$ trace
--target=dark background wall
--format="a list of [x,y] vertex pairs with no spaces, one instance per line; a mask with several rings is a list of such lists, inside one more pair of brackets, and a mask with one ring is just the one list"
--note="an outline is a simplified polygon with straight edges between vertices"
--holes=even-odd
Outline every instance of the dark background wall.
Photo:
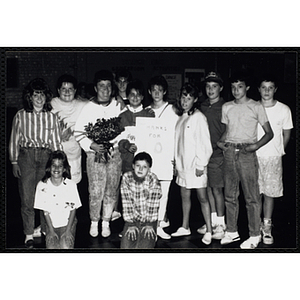
[[[279,88],[276,95],[278,99],[289,105],[294,111],[296,100],[296,82],[297,52],[292,50],[281,51],[264,49],[260,51],[253,51],[241,49],[237,51],[213,50],[169,49],[165,50],[150,50],[144,51],[140,49],[128,51],[117,49],[102,50],[98,51],[82,50],[57,51],[49,49],[45,51],[6,51],[7,72],[6,107],[22,108],[21,96],[23,87],[33,78],[42,77],[47,81],[54,93],[57,78],[64,73],[68,73],[76,77],[80,81],[91,83],[95,72],[101,69],[108,69],[114,72],[123,67],[127,68],[132,72],[133,77],[141,79],[146,87],[149,80],[152,76],[160,74],[180,74],[183,82],[185,69],[203,69],[207,72],[214,70],[219,72],[225,81],[223,96],[227,101],[231,99],[230,86],[228,80],[232,72],[240,68],[247,69],[255,78],[264,72],[270,72],[276,74],[279,80]],[[252,86],[249,92],[249,96],[255,99],[260,99],[256,87]]]

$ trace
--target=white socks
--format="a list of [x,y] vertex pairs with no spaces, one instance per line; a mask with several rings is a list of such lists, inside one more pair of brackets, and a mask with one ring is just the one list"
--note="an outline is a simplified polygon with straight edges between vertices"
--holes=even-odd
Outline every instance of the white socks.
[[225,226],[225,217],[224,216],[220,217],[217,216],[216,220],[216,224],[219,225]]
[[26,235],[25,242],[25,243],[29,240],[33,240],[33,235]]
[[102,227],[109,227],[109,222],[108,221],[104,221],[103,219],[102,223]]
[[211,220],[212,226],[214,226],[218,223],[216,222],[217,220],[217,214],[218,213],[215,212],[211,213]]

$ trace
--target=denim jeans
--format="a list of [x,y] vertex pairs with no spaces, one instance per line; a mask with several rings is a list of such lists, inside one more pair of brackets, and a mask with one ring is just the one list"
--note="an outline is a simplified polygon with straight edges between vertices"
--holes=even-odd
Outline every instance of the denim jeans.
[[46,248],[49,249],[72,249],[74,248],[75,238],[76,231],[77,219],[75,218],[71,227],[71,233],[73,237],[72,241],[70,240],[66,240],[63,236],[62,238],[63,233],[65,233],[67,226],[62,227],[54,228],[55,233],[57,234],[58,238],[50,238],[48,233],[49,231],[48,227],[46,222],[46,239],[45,237],[46,244]]
[[[150,238],[149,240],[148,236],[146,239],[144,236],[144,231],[142,234],[142,230],[143,226],[140,222],[128,223],[130,222],[125,222],[124,228],[122,234],[121,245],[121,249],[153,249],[155,246],[156,240],[157,222],[152,222],[149,224],[154,230],[155,235],[154,239]],[[135,226],[137,227],[139,231],[137,235],[137,239],[135,241],[129,240],[127,236],[125,236],[125,234],[129,226]]]
[[[43,148],[21,148],[18,159],[18,163],[21,172],[21,176],[18,181],[20,197],[21,199],[21,214],[23,222],[23,226],[24,234],[27,235],[33,234],[34,228],[35,217],[34,204],[35,193],[37,184],[42,178],[45,174],[45,169],[51,150]],[[40,212],[40,220],[42,228],[42,231],[45,231],[45,221],[44,217],[43,212]]]
[[[118,148],[114,152],[113,157],[109,159],[107,163],[95,162],[95,153],[89,152],[87,154],[87,172],[89,188],[89,209],[90,217],[91,221],[99,221],[100,217],[101,207],[102,209],[102,219],[106,221],[110,221],[112,213],[117,202],[118,201],[122,162]],[[103,207],[101,206],[103,201]]]
[[249,152],[245,151],[246,144],[235,144],[228,143],[229,145],[228,149],[224,151],[224,173],[225,195],[226,216],[227,228],[228,232],[237,232],[237,223],[239,211],[239,181],[241,184],[245,199],[247,212],[249,233],[250,236],[256,236],[260,235],[260,223],[261,201],[259,193],[258,180],[258,164],[256,152]]

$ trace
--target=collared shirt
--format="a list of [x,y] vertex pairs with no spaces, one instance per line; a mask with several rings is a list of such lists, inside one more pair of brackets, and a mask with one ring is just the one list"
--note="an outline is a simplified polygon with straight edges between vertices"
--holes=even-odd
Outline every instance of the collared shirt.
[[160,203],[160,199],[162,196],[161,186],[157,176],[153,173],[149,171],[144,180],[145,181],[140,182],[136,181],[131,170],[123,175],[121,185],[121,191],[123,210],[123,217],[126,222],[132,222],[136,221],[143,222],[152,222],[157,221],[158,217],[158,212]]
[[221,97],[218,102],[211,104],[210,103],[209,99],[207,99],[203,102],[201,104],[201,110],[205,116],[206,116],[209,128],[210,135],[212,147],[213,147],[213,152],[212,157],[219,156],[223,156],[223,152],[222,151],[217,145],[217,143],[220,139],[226,129],[226,125],[221,122],[222,114],[222,107],[225,102]]
[[37,111],[30,112],[26,112],[23,108],[16,113],[16,114],[13,120],[12,127],[11,136],[9,146],[9,158],[12,163],[17,163],[19,154],[19,149],[22,147],[29,148],[27,147],[40,148],[49,148],[54,151],[57,150],[62,150],[61,139],[61,134],[59,128],[57,117],[53,113],[49,112],[35,112]]

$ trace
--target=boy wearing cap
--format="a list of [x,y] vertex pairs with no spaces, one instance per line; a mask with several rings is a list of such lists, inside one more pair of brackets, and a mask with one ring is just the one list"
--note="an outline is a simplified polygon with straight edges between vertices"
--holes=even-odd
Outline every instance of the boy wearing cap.
[[[224,212],[225,208],[223,190],[224,185],[223,174],[223,152],[217,145],[226,128],[225,124],[221,123],[222,113],[222,107],[225,102],[220,94],[223,89],[223,81],[220,76],[220,75],[215,72],[209,72],[205,79],[205,89],[208,98],[201,104],[201,110],[207,118],[209,129],[211,142],[213,150],[213,153],[210,159],[207,170],[208,174],[208,182],[207,191],[210,204],[213,233],[212,238],[215,239],[220,239],[224,238],[225,224]],[[206,224],[197,230],[200,234],[204,234],[206,231]]]

